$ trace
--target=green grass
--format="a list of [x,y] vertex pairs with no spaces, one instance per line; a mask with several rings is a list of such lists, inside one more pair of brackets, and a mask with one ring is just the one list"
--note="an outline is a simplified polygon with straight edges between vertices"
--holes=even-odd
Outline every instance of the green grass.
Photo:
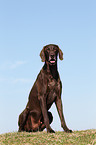
[[44,131],[44,132],[29,133],[25,132],[17,132],[2,134],[0,136],[0,145],[91,145],[89,144],[94,145],[96,145],[96,130],[88,130],[84,131],[75,131],[72,133],[68,133],[70,134],[63,132],[56,132],[55,134],[51,134]]

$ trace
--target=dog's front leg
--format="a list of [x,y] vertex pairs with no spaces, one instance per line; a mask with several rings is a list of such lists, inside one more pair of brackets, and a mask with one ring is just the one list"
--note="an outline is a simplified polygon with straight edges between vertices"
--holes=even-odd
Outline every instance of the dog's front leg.
[[55,102],[59,116],[61,121],[61,125],[62,127],[65,131],[66,132],[70,133],[71,132],[73,131],[71,130],[69,130],[66,124],[63,113],[63,109],[62,104],[61,97],[57,97],[55,101]]
[[41,110],[43,115],[44,121],[45,127],[46,125],[47,132],[54,133],[56,132],[53,130],[52,129],[50,126],[49,121],[47,108],[46,103],[46,97],[42,97],[44,96],[40,97],[40,102]]
[[39,102],[40,100],[40,106],[44,121],[45,127],[46,125],[47,132],[54,133],[54,129],[53,131],[52,128],[50,126],[48,114],[47,106],[46,102],[47,94],[47,76],[43,73],[45,72],[41,72],[38,78],[37,83],[38,97]]

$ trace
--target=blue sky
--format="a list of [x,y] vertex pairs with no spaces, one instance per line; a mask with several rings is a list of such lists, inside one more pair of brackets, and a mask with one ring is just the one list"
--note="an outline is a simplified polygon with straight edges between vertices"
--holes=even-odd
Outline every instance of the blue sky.
[[[63,86],[62,98],[64,115],[67,124],[70,129],[75,130],[96,129],[96,1],[94,0],[58,0],[47,0],[49,1],[42,0],[38,1],[28,0],[29,1],[22,0],[18,0],[14,1],[10,0],[1,0],[0,3],[0,117],[0,133],[10,132],[18,130],[18,117],[25,107],[27,103],[30,90],[39,72],[43,65],[39,56],[41,49],[47,44],[53,43],[59,45],[64,54],[64,60],[62,61],[58,60],[58,68],[62,82]],[[51,109],[54,117],[54,120],[51,126],[54,130],[58,131],[58,130],[62,131],[60,121],[54,104]]]

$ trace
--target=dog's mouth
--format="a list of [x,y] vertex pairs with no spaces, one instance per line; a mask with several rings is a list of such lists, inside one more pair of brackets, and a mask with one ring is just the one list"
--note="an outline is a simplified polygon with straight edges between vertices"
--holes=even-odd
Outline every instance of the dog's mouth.
[[56,60],[54,59],[52,59],[49,61],[51,65],[54,65],[56,62]]

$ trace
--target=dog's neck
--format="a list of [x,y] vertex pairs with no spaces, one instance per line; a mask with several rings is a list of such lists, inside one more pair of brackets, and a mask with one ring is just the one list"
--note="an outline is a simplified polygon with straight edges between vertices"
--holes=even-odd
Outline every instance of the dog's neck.
[[58,76],[57,63],[55,65],[51,65],[47,62],[46,61],[43,67],[43,69],[47,71],[48,74],[51,74],[54,79],[58,80],[59,74]]

